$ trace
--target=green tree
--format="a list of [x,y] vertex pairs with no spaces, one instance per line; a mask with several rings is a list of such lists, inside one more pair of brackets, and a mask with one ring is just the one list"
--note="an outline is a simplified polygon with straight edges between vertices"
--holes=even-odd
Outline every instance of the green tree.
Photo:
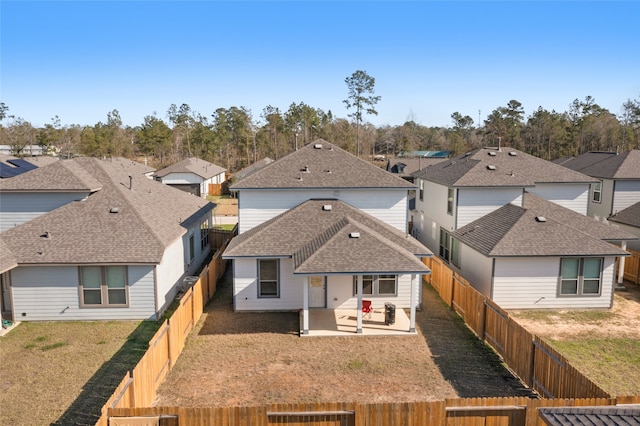
[[378,114],[374,107],[380,100],[381,96],[374,96],[375,90],[375,79],[362,70],[358,70],[344,80],[348,88],[348,97],[344,102],[348,110],[353,109],[355,111],[347,115],[356,121],[356,155],[360,156],[360,144],[359,133],[360,125],[362,121],[364,113],[376,115]]
[[629,100],[622,105],[622,113],[620,119],[623,127],[622,132],[622,150],[640,149],[640,99]]
[[139,152],[144,155],[152,155],[159,160],[159,165],[163,166],[171,149],[172,141],[172,131],[166,123],[154,115],[144,116],[144,121],[138,130],[136,139]]

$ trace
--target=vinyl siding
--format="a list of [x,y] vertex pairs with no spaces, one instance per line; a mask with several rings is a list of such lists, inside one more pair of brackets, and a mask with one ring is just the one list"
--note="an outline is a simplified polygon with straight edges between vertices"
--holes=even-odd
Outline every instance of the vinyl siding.
[[611,210],[613,202],[614,184],[613,180],[609,179],[602,179],[601,198],[601,202],[597,203],[593,201],[593,185],[590,189],[589,195],[588,216],[592,217],[601,222],[606,222],[608,217],[611,215]]
[[161,263],[156,266],[157,276],[157,286],[156,295],[158,302],[158,312],[162,313],[165,309],[174,299],[179,289],[178,287],[182,280],[182,276],[191,274],[185,274],[184,252],[183,239],[178,239],[165,250]]
[[481,254],[460,242],[459,246],[460,252],[459,259],[460,267],[459,272],[473,287],[486,297],[491,297],[492,283],[492,277],[493,259],[487,257]]
[[627,241],[627,248],[636,251],[640,251],[640,228],[631,226],[624,224],[613,222],[609,222],[614,226],[616,226],[623,231],[627,232],[638,237],[638,240],[633,240]]
[[155,311],[155,302],[153,288],[153,266],[128,266],[128,286],[129,308],[80,308],[79,281],[78,270],[77,266],[18,267],[12,271],[12,290],[15,319],[19,321],[92,320],[121,320],[146,319],[154,317]]
[[621,181],[619,180],[615,182],[615,186],[613,204],[613,208],[611,214],[618,212],[640,201],[640,180],[630,181]]
[[[327,309],[357,309],[357,297],[353,295],[353,276],[349,275],[333,275],[328,277],[327,286]],[[410,308],[411,294],[411,275],[400,275],[398,278],[398,293],[396,297],[363,295],[363,299],[371,300],[374,309],[383,309],[386,302],[395,304],[397,308]],[[418,304],[420,291],[418,287],[416,290],[416,304]],[[419,287],[422,280],[419,276],[417,286]]]
[[437,254],[439,250],[439,237],[440,227],[449,230],[453,230],[455,225],[454,216],[447,214],[447,203],[448,187],[433,183],[428,181],[424,181],[424,193],[422,202],[419,198],[419,190],[417,190],[416,207],[414,225],[415,229],[414,236],[432,251]]
[[159,179],[164,184],[200,184],[203,182],[203,178],[193,173],[171,173]]
[[243,233],[268,220],[310,199],[338,199],[358,209],[391,225],[403,232],[407,232],[407,190],[383,190],[379,189],[369,190],[312,190],[245,190],[239,191],[239,233]]
[[458,188],[457,213],[457,218],[456,229],[460,228],[494,211],[507,204],[512,203],[522,207],[522,200],[523,188]]
[[257,271],[257,259],[234,259],[234,306],[236,311],[260,311],[297,310],[303,308],[303,277],[299,276],[293,276],[293,263],[291,259],[280,259],[279,271],[280,297],[276,298],[258,298]]
[[611,307],[613,295],[614,269],[614,258],[605,258],[601,295],[597,297],[558,297],[558,281],[560,266],[560,257],[548,257],[546,258],[496,258],[493,289],[493,300],[504,309],[555,309],[588,308],[607,308]]
[[71,202],[86,198],[90,194],[86,193],[19,193],[5,192],[0,194],[0,232],[4,231],[24,223]]
[[587,215],[590,193],[590,188],[589,184],[548,183],[536,184],[535,188],[527,188],[529,192],[583,215]]

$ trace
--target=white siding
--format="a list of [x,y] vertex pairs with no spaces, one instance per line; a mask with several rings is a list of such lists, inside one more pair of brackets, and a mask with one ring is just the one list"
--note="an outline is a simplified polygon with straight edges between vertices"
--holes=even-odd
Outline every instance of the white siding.
[[129,308],[80,308],[79,277],[78,268],[74,266],[46,267],[18,267],[12,271],[12,290],[14,309],[14,316],[17,321],[93,320],[149,319],[154,317],[155,313],[153,278],[153,266],[128,266],[128,286]]
[[460,253],[459,257],[460,263],[460,267],[459,271],[463,278],[469,281],[471,285],[486,297],[491,297],[493,259],[487,257],[481,254],[460,242]]
[[239,191],[239,233],[243,233],[268,220],[310,199],[318,198],[338,199],[354,207],[395,227],[403,232],[407,232],[407,218],[408,212],[407,201],[408,195],[407,190],[386,190],[382,189],[366,190],[359,189],[357,190],[246,190]]
[[581,214],[586,215],[588,207],[590,194],[589,189],[589,184],[550,183],[541,183],[532,188],[527,188],[528,191],[538,196]]
[[276,298],[258,298],[257,271],[257,259],[234,259],[233,263],[234,267],[234,308],[238,311],[262,311],[297,310],[303,308],[303,287],[304,281],[302,276],[293,276],[293,263],[291,259],[280,259],[279,265],[280,293],[280,297]]
[[190,274],[185,274],[184,252],[183,239],[178,239],[165,250],[161,263],[156,266],[157,282],[156,296],[158,301],[158,312],[162,313],[174,299],[179,289],[179,284],[181,284],[183,276]]
[[[353,295],[353,276],[349,275],[333,275],[328,277],[327,284],[327,309],[357,309],[357,297]],[[396,297],[388,296],[376,296],[364,295],[363,299],[371,300],[374,309],[383,309],[386,302],[395,304],[397,308],[410,308],[411,292],[411,275],[400,275],[398,278],[398,293]],[[419,304],[419,296],[420,290],[417,288],[416,297],[416,304]],[[422,280],[419,276],[417,285],[420,287]]]
[[427,181],[424,181],[424,191],[423,200],[419,200],[419,190],[417,190],[416,199],[416,207],[414,223],[414,236],[432,251],[438,254],[439,246],[439,233],[441,227],[449,231],[454,230],[455,221],[453,215],[447,214],[447,202],[448,188],[444,186]]
[[619,180],[615,182],[615,187],[612,214],[614,214],[640,201],[640,180],[628,181],[621,181]]
[[605,258],[601,296],[597,297],[558,297],[558,281],[560,265],[560,257],[548,257],[546,258],[496,258],[493,291],[493,300],[504,309],[540,309],[583,308],[607,308],[611,307],[613,296],[614,270],[614,258]]
[[31,220],[53,210],[73,201],[81,200],[87,197],[89,193],[20,193],[4,192],[0,194],[0,232],[14,227]]
[[171,173],[159,179],[164,184],[200,184],[203,182],[203,178],[195,174],[191,173]]
[[457,217],[456,230],[494,211],[507,204],[511,203],[522,207],[522,200],[523,188],[519,187],[517,188],[459,188],[457,200]]

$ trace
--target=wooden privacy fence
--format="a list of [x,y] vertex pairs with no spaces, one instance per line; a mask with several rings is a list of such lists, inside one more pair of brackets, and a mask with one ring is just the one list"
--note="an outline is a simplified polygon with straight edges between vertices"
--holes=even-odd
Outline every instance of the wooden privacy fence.
[[631,256],[626,258],[625,260],[624,275],[624,279],[636,284],[640,284],[640,252],[628,249],[625,251],[630,252]]
[[632,397],[620,399],[598,398],[570,399],[531,399],[523,397],[510,397],[506,398],[483,398],[451,399],[436,401],[385,403],[329,403],[307,404],[283,404],[249,407],[159,407],[137,408],[117,408],[108,410],[111,417],[158,416],[162,415],[177,417],[179,426],[271,426],[275,425],[304,426],[453,426],[481,425],[502,426],[544,426],[545,422],[539,418],[538,409],[545,407],[586,406],[611,406],[620,403],[640,403],[640,397]]
[[611,396],[577,370],[559,353],[537,336],[533,335],[509,316],[509,314],[492,301],[482,295],[463,278],[449,269],[440,259],[430,258],[423,261],[433,272],[426,279],[440,295],[464,320],[471,329],[497,352],[524,383],[528,385],[545,398],[608,398]]
[[187,337],[202,314],[205,305],[215,293],[218,280],[225,273],[226,263],[221,256],[228,243],[229,238],[214,255],[211,261],[201,272],[197,281],[180,298],[179,305],[168,320],[165,320],[150,342],[148,350],[138,363],[131,373],[128,372],[102,409],[102,414],[96,425],[107,426],[108,421],[107,411],[112,408],[124,408],[150,406],[155,398],[157,390],[166,375],[175,364],[184,347]]

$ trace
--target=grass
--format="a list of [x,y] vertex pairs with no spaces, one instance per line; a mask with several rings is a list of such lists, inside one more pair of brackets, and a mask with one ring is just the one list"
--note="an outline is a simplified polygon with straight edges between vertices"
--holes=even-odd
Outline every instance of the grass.
[[596,310],[555,311],[541,310],[539,311],[523,311],[513,314],[514,317],[551,324],[559,321],[564,322],[570,321],[585,324],[592,324],[597,325],[613,319],[618,315],[610,311]]
[[79,322],[23,322],[0,339],[0,424],[6,425],[85,424],[80,417],[89,419],[87,424],[95,424],[95,416],[127,371],[132,369],[147,349],[149,340],[158,328],[159,323],[148,321]]
[[640,373],[638,372],[640,364],[640,340],[624,338],[591,338],[586,336],[572,340],[547,340],[551,345],[566,357],[573,366],[585,374],[600,387],[613,396],[623,396],[640,395]]

